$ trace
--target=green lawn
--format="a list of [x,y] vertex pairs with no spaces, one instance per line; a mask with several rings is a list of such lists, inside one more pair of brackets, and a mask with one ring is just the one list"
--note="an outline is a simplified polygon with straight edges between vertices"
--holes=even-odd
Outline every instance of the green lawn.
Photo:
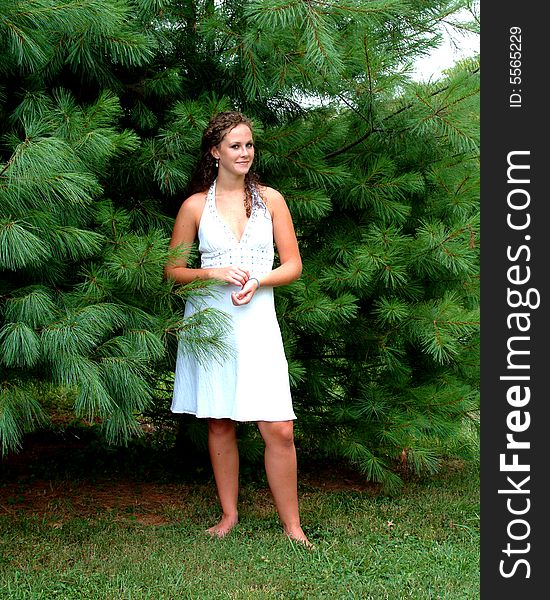
[[428,481],[407,483],[400,497],[388,498],[375,493],[374,488],[338,483],[338,471],[333,472],[328,486],[322,486],[322,473],[301,477],[300,493],[303,528],[317,547],[311,552],[283,537],[265,482],[243,474],[239,525],[225,540],[210,539],[203,531],[219,516],[214,486],[207,472],[197,482],[123,482],[119,477],[82,480],[40,479],[36,475],[0,483],[0,596],[1,600],[46,599],[154,599],[292,599],[297,598],[364,599],[474,599],[479,597],[479,480],[477,470],[452,463],[440,475]]

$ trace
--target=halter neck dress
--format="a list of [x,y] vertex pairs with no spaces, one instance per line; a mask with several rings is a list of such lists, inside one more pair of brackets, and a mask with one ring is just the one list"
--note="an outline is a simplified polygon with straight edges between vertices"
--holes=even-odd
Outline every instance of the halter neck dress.
[[[273,287],[262,287],[256,291],[250,303],[240,306],[232,305],[231,294],[241,288],[231,284],[221,283],[210,288],[207,294],[197,294],[187,300],[184,317],[190,317],[199,311],[212,307],[229,315],[230,326],[224,334],[224,339],[230,350],[227,357],[202,357],[191,354],[183,338],[179,343],[176,364],[174,389],[171,410],[175,413],[189,413],[201,418],[227,418],[237,421],[283,421],[295,419],[289,383],[288,367],[274,305]],[[239,241],[216,209],[215,180],[208,192],[198,231],[199,250],[202,268],[238,266],[259,278],[272,270],[274,258],[273,226],[270,213],[256,191],[251,214]]]

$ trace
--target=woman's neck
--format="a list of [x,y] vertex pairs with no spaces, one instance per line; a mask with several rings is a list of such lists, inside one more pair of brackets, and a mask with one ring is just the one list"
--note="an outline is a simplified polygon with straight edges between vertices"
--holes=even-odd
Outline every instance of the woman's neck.
[[221,193],[238,193],[243,191],[245,187],[245,176],[234,176],[230,174],[224,173],[218,173],[216,180],[216,190]]

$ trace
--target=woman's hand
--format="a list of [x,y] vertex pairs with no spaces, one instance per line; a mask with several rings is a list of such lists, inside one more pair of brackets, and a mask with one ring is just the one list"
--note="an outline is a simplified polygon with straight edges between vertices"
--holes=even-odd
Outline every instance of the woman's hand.
[[214,279],[238,286],[243,287],[247,282],[250,276],[249,272],[233,265],[228,267],[214,268],[209,268],[208,271],[209,278]]
[[256,278],[250,278],[244,285],[240,291],[231,293],[231,298],[234,305],[237,306],[248,304],[251,300],[255,292],[259,286],[258,282]]

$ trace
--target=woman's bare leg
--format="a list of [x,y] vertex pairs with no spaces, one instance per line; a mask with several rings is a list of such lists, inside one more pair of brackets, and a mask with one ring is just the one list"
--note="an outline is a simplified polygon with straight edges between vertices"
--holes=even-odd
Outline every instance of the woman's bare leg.
[[286,534],[292,539],[303,543],[308,546],[312,546],[301,528],[299,513],[297,486],[297,462],[293,434],[293,421],[273,422],[260,421],[258,426],[266,445],[265,450],[265,465],[267,477],[279,516]]
[[238,523],[237,501],[238,497],[239,462],[235,423],[228,419],[208,419],[208,446],[213,470],[223,514],[220,522],[206,531],[213,536],[223,537]]

